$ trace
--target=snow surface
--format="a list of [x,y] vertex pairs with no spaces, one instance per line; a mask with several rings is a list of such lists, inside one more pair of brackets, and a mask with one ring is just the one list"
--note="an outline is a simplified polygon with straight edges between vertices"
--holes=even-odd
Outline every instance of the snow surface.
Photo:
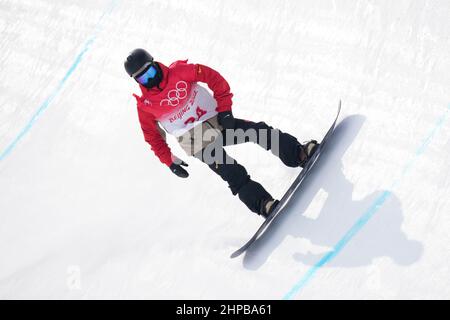
[[[0,0],[0,298],[17,298],[176,298],[324,299],[450,298],[450,118],[450,0],[435,0],[205,1],[98,1]],[[262,221],[229,192],[225,183],[197,160],[187,157],[171,138],[172,151],[189,163],[190,178],[183,180],[174,175],[154,157],[142,137],[131,93],[139,90],[122,69],[124,57],[134,47],[144,47],[165,64],[184,58],[216,68],[230,83],[234,97],[235,116],[265,122],[297,136],[299,140],[320,139],[333,119],[339,98],[343,100],[342,123],[317,168],[271,231],[243,257],[229,260],[229,255],[250,237]],[[299,169],[285,168],[277,158],[253,144],[229,147],[228,151],[275,196],[280,198],[297,174]]]

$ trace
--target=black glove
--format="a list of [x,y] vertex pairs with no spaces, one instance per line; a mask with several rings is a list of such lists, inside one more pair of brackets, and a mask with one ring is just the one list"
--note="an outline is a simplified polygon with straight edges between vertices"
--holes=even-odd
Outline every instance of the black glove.
[[218,121],[221,126],[225,129],[235,129],[235,119],[231,111],[224,111],[218,113]]
[[179,160],[170,165],[170,170],[179,177],[183,178],[187,178],[189,176],[188,172],[181,166],[188,166],[188,164],[183,161]]

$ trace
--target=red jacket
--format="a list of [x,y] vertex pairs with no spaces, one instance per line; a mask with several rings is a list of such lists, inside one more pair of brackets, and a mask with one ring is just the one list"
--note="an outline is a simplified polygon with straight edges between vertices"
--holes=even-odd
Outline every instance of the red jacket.
[[[142,96],[134,95],[137,101],[137,107],[139,119],[145,140],[149,143],[152,149],[161,162],[169,166],[173,163],[173,156],[165,140],[165,134],[160,125],[172,134],[186,131],[199,122],[206,120],[219,112],[226,111],[231,111],[233,95],[227,82],[218,72],[206,66],[199,64],[189,64],[186,60],[173,62],[168,68],[158,61],[163,73],[163,77],[159,86],[162,90],[155,88],[149,89],[141,85]],[[213,99],[207,91],[196,84],[198,82],[205,82],[213,93]],[[204,105],[210,105],[206,109]]]

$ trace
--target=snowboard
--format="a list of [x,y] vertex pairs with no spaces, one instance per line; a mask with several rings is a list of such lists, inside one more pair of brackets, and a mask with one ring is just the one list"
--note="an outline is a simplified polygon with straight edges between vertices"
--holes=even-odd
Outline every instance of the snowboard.
[[332,135],[338,119],[341,108],[341,101],[339,101],[338,109],[337,114],[332,124],[329,129],[320,143],[318,148],[294,181],[283,196],[278,204],[275,208],[273,212],[268,216],[259,228],[251,239],[240,248],[231,254],[231,258],[235,258],[239,256],[247,250],[255,241],[259,239],[268,228],[275,219],[282,213],[285,206],[289,201],[294,193],[296,191],[313,167],[317,160],[320,156],[321,152],[326,145],[326,143],[330,136]]

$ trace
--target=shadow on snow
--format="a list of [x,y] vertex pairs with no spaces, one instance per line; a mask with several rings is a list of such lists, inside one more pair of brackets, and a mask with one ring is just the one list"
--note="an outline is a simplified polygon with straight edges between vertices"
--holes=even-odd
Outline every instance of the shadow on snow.
[[[355,115],[346,118],[339,123],[311,173],[304,181],[285,208],[285,212],[277,218],[259,240],[252,245],[245,254],[243,264],[246,269],[255,270],[262,266],[281,243],[288,237],[307,240],[311,242],[312,248],[299,247],[298,251],[292,253],[293,259],[307,265],[314,265],[323,255],[331,250],[334,246],[384,190],[376,191],[362,199],[356,201],[352,199],[353,185],[345,176],[342,170],[342,158],[361,128],[366,117]],[[408,239],[401,229],[403,218],[401,204],[396,196],[392,194],[379,210],[345,247],[342,252],[326,265],[332,267],[357,267],[371,264],[373,258],[387,256],[400,265],[410,265],[419,259],[424,248],[420,242]],[[302,215],[320,190],[327,194],[327,198],[317,218],[313,219]]]

